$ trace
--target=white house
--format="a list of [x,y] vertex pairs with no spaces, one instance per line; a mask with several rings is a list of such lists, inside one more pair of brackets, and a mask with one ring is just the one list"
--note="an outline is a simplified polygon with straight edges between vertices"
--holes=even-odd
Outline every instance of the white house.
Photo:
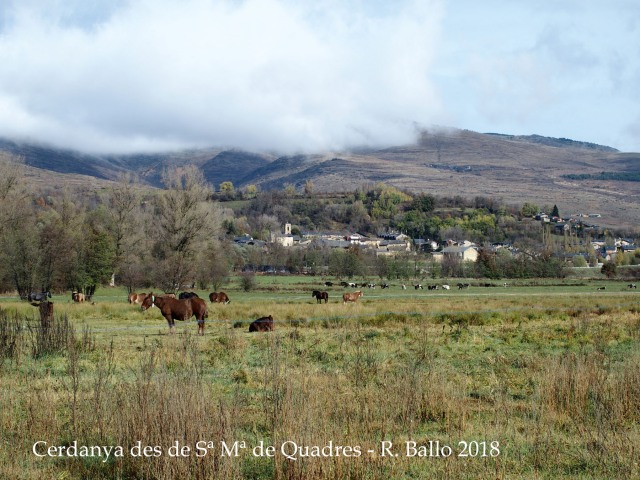
[[466,246],[455,246],[447,247],[442,250],[443,257],[454,257],[462,261],[470,261],[475,262],[478,257],[478,250],[473,246],[470,245]]

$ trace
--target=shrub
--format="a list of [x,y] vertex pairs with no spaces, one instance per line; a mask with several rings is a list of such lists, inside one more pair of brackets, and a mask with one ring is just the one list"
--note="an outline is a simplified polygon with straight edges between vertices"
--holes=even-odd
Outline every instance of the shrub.
[[256,281],[254,273],[243,273],[240,277],[240,284],[242,289],[246,292],[253,291],[256,287]]

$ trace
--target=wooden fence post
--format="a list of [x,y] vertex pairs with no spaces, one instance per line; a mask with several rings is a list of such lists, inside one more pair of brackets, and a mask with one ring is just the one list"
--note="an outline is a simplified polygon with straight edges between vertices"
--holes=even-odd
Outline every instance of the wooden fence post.
[[39,306],[41,326],[44,331],[48,330],[53,319],[54,303],[46,300],[41,302]]

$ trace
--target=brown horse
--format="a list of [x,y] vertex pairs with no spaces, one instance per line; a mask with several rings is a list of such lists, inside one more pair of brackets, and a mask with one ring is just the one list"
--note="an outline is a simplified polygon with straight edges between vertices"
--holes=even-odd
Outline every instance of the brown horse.
[[230,303],[230,300],[226,293],[221,291],[222,292],[214,292],[209,295],[210,302],[213,303],[222,303],[226,304]]
[[151,291],[144,300],[141,306],[142,312],[154,305],[160,309],[162,315],[168,322],[170,333],[174,333],[175,324],[175,320],[183,321],[188,320],[194,315],[198,322],[198,334],[204,335],[204,324],[208,314],[206,303],[201,299],[195,297],[181,300],[169,297],[155,296]]
[[274,330],[274,324],[273,317],[270,315],[266,317],[262,317],[252,322],[249,327],[249,332],[265,332]]
[[344,293],[343,296],[343,303],[345,304],[348,302],[355,302],[364,294],[360,291],[355,291],[357,292],[349,293]]
[[326,304],[328,301],[328,292],[324,291],[320,291],[314,290],[312,293],[312,297],[316,297],[317,303],[322,303],[322,300],[324,300]]
[[147,295],[146,293],[132,293],[128,295],[128,302],[131,304],[142,304]]

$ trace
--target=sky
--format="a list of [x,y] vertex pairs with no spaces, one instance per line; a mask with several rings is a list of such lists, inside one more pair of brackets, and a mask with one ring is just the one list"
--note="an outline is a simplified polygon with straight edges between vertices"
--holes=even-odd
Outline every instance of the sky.
[[536,134],[598,143],[626,151],[640,152],[640,2],[633,0],[519,0],[313,0],[0,0],[0,137],[21,141],[32,141],[93,153],[149,152],[214,146],[283,153],[333,151],[365,146],[379,147],[414,143],[420,130],[444,127],[510,134]]

